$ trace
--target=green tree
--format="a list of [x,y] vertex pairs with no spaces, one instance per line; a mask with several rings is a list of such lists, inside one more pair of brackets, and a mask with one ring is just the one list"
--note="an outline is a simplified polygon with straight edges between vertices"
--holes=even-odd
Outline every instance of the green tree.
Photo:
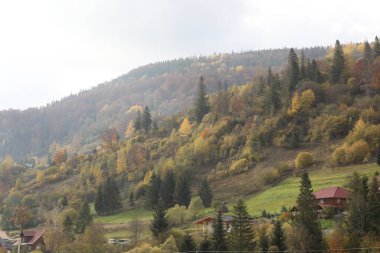
[[180,253],[181,252],[196,252],[197,248],[196,249],[196,245],[191,235],[190,236],[188,232],[183,238],[179,248]]
[[316,61],[313,59],[310,65],[309,78],[313,81],[318,83],[322,83],[323,82],[323,78],[321,72],[320,72]]
[[174,171],[169,170],[166,174],[166,175],[162,183],[161,192],[162,201],[165,208],[169,208],[173,206],[174,204],[174,194],[176,182],[174,173],[172,172]]
[[212,191],[208,182],[207,178],[205,178],[202,182],[202,183],[198,191],[198,194],[199,196],[202,200],[203,205],[208,208],[209,207],[211,207],[211,205],[213,197]]
[[271,68],[268,69],[267,82],[267,87],[265,91],[264,101],[266,110],[271,113],[277,112],[279,108],[280,109],[281,105],[281,101],[280,96],[278,91],[279,87],[279,83],[280,81],[278,77],[272,75]]
[[300,75],[299,62],[298,57],[293,48],[289,50],[288,61],[287,70],[288,88],[289,92],[295,91],[294,90],[297,84],[300,80]]
[[169,230],[169,223],[167,220],[165,211],[161,205],[158,205],[155,209],[153,216],[153,219],[150,226],[150,229],[154,237],[158,238]]
[[211,251],[211,247],[212,247],[210,240],[209,240],[206,238],[204,238],[200,243],[199,248],[199,252],[201,253],[205,253]]
[[379,143],[377,148],[376,161],[379,166],[380,166],[380,143]]
[[266,229],[262,229],[260,233],[259,240],[259,247],[261,251],[261,252],[265,253],[268,252],[269,248],[269,238],[266,232]]
[[345,67],[345,60],[343,50],[339,40],[336,40],[334,51],[330,76],[330,80],[332,83],[336,83],[342,80]]
[[198,213],[204,208],[201,198],[198,196],[197,197],[191,198],[191,201],[188,207],[188,209],[192,215],[193,219],[196,219],[198,217]]
[[63,222],[63,231],[64,231],[66,235],[71,236],[73,233],[73,222],[69,215],[66,215]]
[[134,128],[137,132],[138,131],[142,129],[142,115],[140,110],[138,110],[136,116],[136,118],[134,122]]
[[295,224],[298,229],[304,232],[300,234],[304,247],[302,250],[308,251],[313,250],[325,250],[325,243],[323,237],[321,227],[318,218],[317,207],[317,203],[313,194],[312,186],[307,172],[304,172],[301,177],[301,181],[300,192],[297,199],[297,205],[299,212],[295,218]]
[[238,202],[233,207],[233,217],[234,219],[232,223],[232,229],[229,235],[229,241],[230,249],[239,252],[253,250],[254,248],[254,233],[250,217],[248,213],[247,208],[245,204],[242,200],[238,200]]
[[184,206],[188,207],[190,203],[191,199],[191,195],[190,186],[188,180],[183,173],[182,175],[180,175],[176,183],[175,192],[175,200],[180,206]]
[[152,208],[156,207],[160,202],[161,194],[161,181],[160,177],[153,173],[151,177],[150,183],[148,188],[147,197],[149,202],[149,206]]
[[145,133],[148,133],[150,131],[152,124],[152,120],[149,108],[146,106],[143,113],[142,120],[142,128],[144,129]]
[[131,208],[135,207],[135,202],[134,193],[132,190],[129,195],[129,203],[130,207],[133,207]]
[[380,43],[378,38],[376,35],[373,49],[374,53],[374,57],[376,57],[380,56]]
[[226,238],[226,233],[223,222],[222,218],[222,214],[219,210],[212,224],[213,230],[211,242],[213,252],[214,251],[226,251],[228,250]]
[[368,207],[370,224],[370,231],[371,231],[376,235],[380,235],[380,197],[378,192],[380,187],[376,175],[374,175],[371,180],[369,187],[368,198]]
[[104,211],[103,194],[102,185],[101,185],[98,187],[97,194],[95,197],[95,201],[94,206],[96,212],[99,216],[102,215],[103,215]]
[[287,247],[286,246],[286,240],[284,232],[282,228],[282,224],[278,219],[274,224],[273,238],[272,239],[271,244],[277,247],[280,252],[286,251]]
[[208,113],[209,113],[210,109],[207,96],[207,92],[206,87],[203,76],[201,76],[199,80],[198,88],[198,92],[195,103],[195,118],[198,123],[200,123],[205,115]]
[[89,205],[87,201],[84,201],[79,212],[79,215],[76,222],[76,230],[78,233],[82,233],[84,232],[86,227],[92,222],[92,217]]
[[300,66],[300,80],[302,80],[306,78],[307,78],[307,65],[306,67],[307,61],[305,55],[304,50],[301,51]]

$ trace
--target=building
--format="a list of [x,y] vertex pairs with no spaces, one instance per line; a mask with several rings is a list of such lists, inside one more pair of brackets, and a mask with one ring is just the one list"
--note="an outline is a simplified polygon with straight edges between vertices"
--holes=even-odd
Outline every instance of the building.
[[21,238],[21,246],[22,248],[26,248],[27,250],[32,251],[39,247],[40,246],[44,245],[44,241],[43,237],[45,233],[45,230],[41,229],[34,229],[32,230],[26,230],[22,232],[20,238],[14,245],[14,247],[17,247]]
[[314,194],[315,198],[320,206],[323,208],[330,208],[328,207],[334,208],[336,213],[340,213],[344,211],[346,207],[347,201],[350,194],[351,193],[347,190],[343,188],[339,187],[328,187],[330,188],[325,188],[315,192]]
[[[195,237],[198,238],[201,236],[205,237],[213,232],[212,224],[215,218],[210,216],[208,216],[194,222],[195,228]],[[231,226],[234,219],[232,216],[223,216],[222,219],[224,226],[228,233],[231,229]]]

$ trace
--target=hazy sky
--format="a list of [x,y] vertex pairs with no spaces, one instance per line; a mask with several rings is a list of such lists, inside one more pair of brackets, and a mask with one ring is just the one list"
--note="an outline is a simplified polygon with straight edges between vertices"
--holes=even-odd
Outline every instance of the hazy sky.
[[320,0],[316,1],[294,0],[231,0],[227,1],[219,0],[137,0],[133,1],[123,0],[43,0],[5,1],[0,0],[0,109],[40,106],[49,102],[109,80],[127,72],[132,68],[152,62],[180,57],[206,55],[215,52],[226,52],[265,48],[296,47],[333,44],[338,37],[343,42],[368,40],[372,41],[375,35],[380,35],[379,1]]

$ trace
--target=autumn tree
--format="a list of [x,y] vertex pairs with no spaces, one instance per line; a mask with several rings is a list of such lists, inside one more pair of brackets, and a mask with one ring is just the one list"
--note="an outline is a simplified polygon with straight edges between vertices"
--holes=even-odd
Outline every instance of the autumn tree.
[[27,208],[20,206],[14,210],[13,215],[11,219],[12,219],[13,224],[20,226],[20,230],[22,231],[25,225],[27,225],[31,218],[32,218],[32,214],[30,212]]
[[345,60],[343,50],[339,40],[336,40],[334,51],[330,76],[330,80],[332,83],[336,83],[340,81],[342,81],[343,76],[345,67]]
[[149,108],[146,105],[142,116],[142,128],[144,129],[145,133],[149,133],[150,130],[152,125],[152,120]]
[[133,136],[135,132],[134,122],[132,121],[130,121],[126,130],[124,134],[125,138],[127,139]]
[[270,240],[268,234],[267,236],[267,232],[265,228],[262,228],[259,235],[258,245],[262,253],[267,253],[269,249],[270,244]]
[[286,241],[285,235],[283,230],[281,221],[277,220],[274,224],[275,225],[274,227],[273,236],[271,241],[271,245],[273,245],[277,247],[280,252],[283,252],[287,250]]
[[198,195],[197,197],[192,197],[190,203],[188,207],[189,212],[192,214],[193,219],[195,219],[197,218],[200,211],[204,208],[201,198]]
[[116,151],[118,147],[120,137],[118,132],[116,128],[112,127],[102,133],[101,136],[101,142],[104,149],[110,151]]
[[178,131],[181,135],[186,136],[190,134],[192,129],[191,126],[189,119],[186,116],[182,122]]
[[198,87],[198,92],[196,97],[195,106],[194,111],[195,109],[195,118],[198,123],[200,123],[205,115],[210,111],[207,95],[206,84],[205,84],[203,76],[201,76],[199,80]]
[[126,172],[127,170],[126,158],[126,154],[125,154],[124,150],[120,149],[117,153],[117,172],[120,173]]

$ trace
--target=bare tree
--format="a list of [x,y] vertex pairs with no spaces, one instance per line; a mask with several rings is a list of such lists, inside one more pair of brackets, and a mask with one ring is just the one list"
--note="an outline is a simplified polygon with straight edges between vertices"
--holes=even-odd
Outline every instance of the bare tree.
[[140,240],[141,238],[144,227],[143,222],[136,218],[137,219],[133,219],[129,224],[129,229],[131,241],[131,245],[136,246]]

